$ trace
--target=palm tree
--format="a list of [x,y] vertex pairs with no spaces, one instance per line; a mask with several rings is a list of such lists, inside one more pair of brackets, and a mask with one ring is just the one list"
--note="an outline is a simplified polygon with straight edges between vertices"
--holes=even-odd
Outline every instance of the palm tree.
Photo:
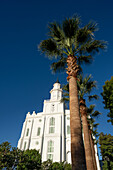
[[96,170],[97,170],[97,163],[96,159],[95,155],[96,157],[95,148],[95,144],[97,144],[96,138],[94,138],[99,136],[99,135],[97,131],[97,127],[99,124],[100,123],[95,123],[95,117],[98,117],[101,113],[98,111],[96,110],[95,112],[94,109],[95,105],[90,105],[87,109],[87,117],[89,129],[90,139],[91,148],[92,152],[93,161],[95,169]]
[[94,169],[95,169],[94,165],[92,152],[90,140],[90,136],[88,124],[87,117],[87,108],[85,102],[85,97],[90,97],[90,99],[93,97],[97,98],[97,96],[95,95],[91,96],[87,96],[85,95],[90,94],[91,90],[95,87],[96,87],[96,82],[91,80],[91,75],[87,77],[83,78],[81,74],[78,82],[79,102],[80,100],[80,110],[82,121],[83,128],[84,142],[85,152],[86,160],[87,170]]
[[[78,76],[77,84],[78,86],[78,93],[80,104],[80,111],[82,118],[83,131],[84,137],[85,152],[86,160],[87,169],[94,169],[96,170],[97,168],[95,156],[95,152],[94,147],[93,137],[94,136],[96,135],[96,130],[94,130],[98,124],[93,123],[95,122],[94,117],[98,116],[100,113],[97,111],[93,112],[94,110],[94,105],[91,105],[88,109],[85,104],[85,100],[84,98],[88,97],[89,101],[92,99],[98,99],[98,96],[96,95],[90,95],[91,90],[95,87],[96,87],[96,82],[91,80],[91,75],[88,76],[84,78],[83,77],[81,74],[80,76]],[[69,84],[67,84],[63,86],[64,93],[64,97],[63,100],[68,101],[69,101]],[[93,134],[94,135],[92,137],[92,132]]]
[[82,169],[86,169],[85,166],[85,161],[83,144],[82,135],[81,123],[79,111],[78,93],[77,86],[77,82],[76,80],[79,69],[79,65],[77,65],[83,62],[89,63],[92,59],[92,55],[100,50],[105,48],[105,41],[95,40],[94,33],[97,29],[95,23],[89,23],[85,26],[80,28],[80,18],[77,16],[75,16],[71,18],[67,18],[60,24],[56,22],[50,23],[49,26],[48,39],[44,40],[40,43],[39,48],[45,55],[52,59],[57,59],[57,60],[56,64],[55,61],[52,66],[56,69],[59,69],[66,68],[66,62],[67,64],[67,71],[66,71],[68,75],[67,79],[69,82],[69,86],[70,108],[70,116],[71,138],[71,150],[72,164],[72,168],[73,170],[77,169],[81,170]]

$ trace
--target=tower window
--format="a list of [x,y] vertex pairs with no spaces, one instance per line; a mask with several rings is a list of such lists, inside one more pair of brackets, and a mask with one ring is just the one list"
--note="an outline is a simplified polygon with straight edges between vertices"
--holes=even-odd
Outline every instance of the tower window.
[[70,134],[70,126],[68,124],[67,129],[67,134]]
[[54,133],[55,131],[55,118],[51,117],[50,119],[49,126],[49,133]]
[[60,98],[60,93],[58,91],[58,98]]
[[49,141],[48,142],[47,155],[47,159],[49,159],[53,160],[53,156],[54,148],[54,142],[51,140]]
[[37,131],[37,136],[40,136],[41,128],[39,127]]
[[26,136],[30,135],[29,134],[29,128],[27,128]]

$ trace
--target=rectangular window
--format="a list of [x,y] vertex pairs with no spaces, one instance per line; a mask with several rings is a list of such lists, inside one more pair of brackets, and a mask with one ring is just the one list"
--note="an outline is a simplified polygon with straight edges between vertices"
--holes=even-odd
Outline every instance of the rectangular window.
[[24,145],[24,149],[25,151],[26,147],[27,142],[25,142]]
[[70,126],[68,124],[67,129],[67,134],[70,134]]
[[47,151],[47,159],[53,160],[54,146],[54,141],[50,140],[49,142],[48,140]]
[[48,152],[51,152],[49,153],[54,152],[54,147],[50,146],[48,148]]
[[55,127],[49,127],[49,133],[54,133],[55,131]]
[[47,154],[47,159],[53,160],[53,154]]
[[49,133],[55,133],[55,118],[53,117],[50,118],[49,127]]
[[38,128],[37,132],[37,136],[40,136],[41,128]]
[[28,127],[26,134],[27,137],[29,134],[29,129]]

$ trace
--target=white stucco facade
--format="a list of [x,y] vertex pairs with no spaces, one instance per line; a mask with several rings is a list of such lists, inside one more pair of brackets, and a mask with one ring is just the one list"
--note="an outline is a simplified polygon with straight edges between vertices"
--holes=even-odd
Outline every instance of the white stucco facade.
[[70,142],[71,144],[70,129],[70,111],[64,109],[64,102],[62,102],[62,90],[60,87],[60,83],[56,82],[53,86],[53,88],[50,92],[50,99],[48,100],[44,100],[43,111],[44,112],[39,113],[35,113],[35,110],[31,115],[29,111],[26,116],[25,123],[24,121],[21,136],[18,142],[18,148],[22,150],[29,149],[36,149],[40,151],[42,157],[42,161],[46,161],[48,159],[52,159],[54,163],[55,162],[68,161],[66,162],[71,163],[71,147]]
[[25,123],[24,121],[21,136],[18,142],[18,148],[22,150],[27,149],[35,149],[39,150],[42,156],[42,161],[46,161],[49,158],[53,160],[58,162],[67,160],[70,164],[71,163],[71,159],[70,140],[70,114],[69,110],[65,110],[64,107],[64,102],[61,102],[62,96],[62,88],[61,90],[60,85],[58,82],[53,85],[53,89],[50,92],[50,100],[44,100],[43,112],[39,113],[35,113],[35,110],[31,115],[29,111],[26,116]]

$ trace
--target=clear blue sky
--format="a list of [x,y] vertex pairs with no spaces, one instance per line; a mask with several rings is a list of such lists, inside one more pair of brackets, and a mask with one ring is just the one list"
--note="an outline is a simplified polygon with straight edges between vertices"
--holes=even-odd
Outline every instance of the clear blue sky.
[[[76,13],[81,16],[81,18],[83,25],[88,23],[91,19],[92,20],[98,23],[99,30],[96,34],[96,38],[99,39],[108,41],[108,48],[106,52],[102,52],[94,57],[94,62],[89,66],[84,66],[84,73],[89,74],[91,73],[93,77],[97,82],[98,88],[96,92],[99,96],[102,91],[102,87],[105,81],[110,79],[113,74],[113,38],[112,34],[113,26],[113,0],[97,0],[93,1],[89,0],[59,0],[55,1],[51,0],[40,0],[42,1],[34,0],[0,0],[0,143],[5,141],[9,141],[13,146],[17,146],[17,142],[19,138],[23,122],[28,111],[32,112],[34,110],[38,112],[42,111],[43,107],[43,100],[49,98],[49,92],[53,84],[56,80],[58,76],[60,81],[63,85],[66,81],[66,74],[59,74],[55,75],[51,74],[50,65],[51,61],[50,61],[42,55],[40,53],[37,49],[37,45],[42,40],[47,38],[47,26],[48,22],[57,21],[62,21],[65,17],[69,17]],[[113,135],[113,127],[107,122],[107,118],[106,116],[107,110],[104,110],[101,95],[99,100],[96,104],[96,108],[103,114],[97,120],[100,124],[99,129],[98,127],[99,132],[110,133]]]

